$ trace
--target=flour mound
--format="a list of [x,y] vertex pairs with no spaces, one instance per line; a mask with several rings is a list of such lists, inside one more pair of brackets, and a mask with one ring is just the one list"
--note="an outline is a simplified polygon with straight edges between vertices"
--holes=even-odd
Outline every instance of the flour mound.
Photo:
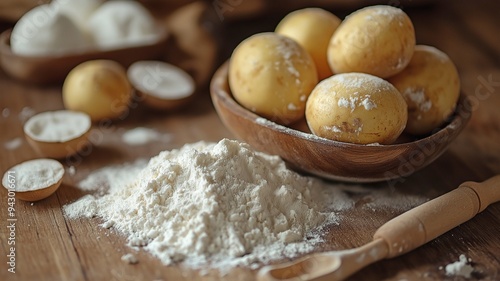
[[114,188],[108,194],[96,199],[97,210],[96,215],[102,218],[106,224],[127,235],[131,246],[141,246],[168,265],[181,260],[188,266],[199,267],[208,265],[219,268],[254,264],[310,252],[321,239],[317,229],[337,222],[335,213],[327,209],[333,196],[325,196],[324,183],[317,179],[302,176],[288,169],[280,158],[253,151],[247,144],[225,139],[217,143],[200,142],[186,145],[177,150],[165,151],[151,159],[146,168],[140,172],[136,180],[120,189]]

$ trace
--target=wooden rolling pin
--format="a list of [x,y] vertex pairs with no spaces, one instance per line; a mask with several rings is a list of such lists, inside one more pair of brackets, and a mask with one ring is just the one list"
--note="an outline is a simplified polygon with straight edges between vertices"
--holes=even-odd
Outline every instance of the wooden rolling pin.
[[483,210],[489,205],[500,200],[500,174],[481,183],[467,182],[461,184],[458,188],[406,212],[382,225],[375,233],[373,241],[361,247],[349,250],[337,251],[313,254],[293,262],[263,267],[258,274],[258,281],[296,280],[325,281],[342,280],[364,267],[376,261],[386,258],[392,258],[408,252],[430,241],[453,228],[467,221]]

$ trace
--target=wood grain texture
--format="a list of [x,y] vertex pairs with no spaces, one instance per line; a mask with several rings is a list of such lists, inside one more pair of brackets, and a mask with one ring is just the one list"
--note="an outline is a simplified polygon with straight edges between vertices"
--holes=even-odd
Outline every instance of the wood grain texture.
[[[195,101],[181,111],[173,112],[152,111],[140,104],[133,108],[125,120],[116,122],[112,126],[98,129],[102,137],[87,156],[62,163],[76,167],[75,176],[66,175],[62,185],[54,195],[33,205],[16,200],[16,274],[7,272],[7,256],[9,252],[7,224],[7,191],[0,188],[0,280],[255,280],[255,271],[239,268],[220,278],[215,271],[202,276],[198,271],[183,268],[182,265],[167,267],[144,251],[137,252],[127,247],[125,237],[101,227],[99,219],[83,219],[69,220],[62,215],[62,206],[79,198],[86,193],[74,187],[76,183],[95,169],[108,165],[133,161],[138,158],[148,158],[163,150],[177,148],[184,144],[201,140],[217,141],[224,137],[235,138],[223,125],[213,108],[207,88],[200,92]],[[441,157],[425,168],[411,175],[389,183],[385,182],[367,185],[370,190],[385,193],[389,202],[393,195],[416,196],[426,199],[434,198],[469,180],[480,181],[500,173],[500,119],[497,114],[500,103],[500,51],[498,43],[498,1],[479,0],[475,1],[444,1],[428,8],[406,9],[415,24],[418,43],[436,46],[448,54],[458,67],[462,82],[462,91],[475,98],[472,116],[467,126]],[[461,253],[472,259],[475,270],[472,280],[500,280],[500,204],[495,203],[472,219],[425,245],[400,257],[378,262],[353,275],[349,280],[461,280],[454,277],[447,277],[440,267],[457,260]],[[4,172],[17,163],[38,157],[23,138],[21,110],[28,107],[38,112],[63,108],[60,85],[40,87],[21,83],[0,72],[0,144],[0,172]],[[357,201],[354,208],[340,213],[340,223],[325,230],[325,241],[316,251],[346,249],[360,246],[370,241],[376,229],[384,223],[412,206],[393,208],[369,208],[369,198],[353,195]],[[226,51],[222,59],[226,60],[234,46],[249,34],[272,29],[283,14],[253,20],[232,23],[226,27]],[[171,141],[162,143],[157,142],[132,148],[121,142],[121,134],[126,130],[137,126],[146,126],[172,135]],[[119,260],[122,254],[134,252],[139,260],[138,264],[130,265]],[[21,137],[21,145],[15,149],[7,149],[4,144]],[[350,11],[339,11],[340,16]]]

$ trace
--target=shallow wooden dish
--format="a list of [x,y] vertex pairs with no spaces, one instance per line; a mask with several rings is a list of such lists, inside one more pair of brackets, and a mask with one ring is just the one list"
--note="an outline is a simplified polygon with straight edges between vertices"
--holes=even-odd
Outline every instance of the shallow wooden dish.
[[[58,111],[48,111],[37,114],[33,116],[25,122],[23,129],[25,137],[29,145],[40,155],[46,158],[61,159],[66,158],[78,153],[87,148],[90,144],[89,137],[92,125],[90,116],[82,112],[76,112],[64,110],[60,110]],[[70,123],[72,126],[72,131],[77,132],[64,139],[50,140],[42,138],[34,132],[34,128],[41,125],[39,124],[47,121],[48,118],[54,119],[59,118],[58,122],[71,122],[71,119],[79,118],[79,122],[75,123]],[[59,114],[65,114],[65,120],[57,115]],[[79,127],[75,125],[84,123]],[[59,133],[64,133],[60,131],[56,131]],[[51,116],[49,117],[41,117],[43,116]],[[49,127],[48,123],[46,126]]]
[[61,185],[62,181],[62,177],[59,181],[49,186],[42,189],[40,189],[29,191],[17,192],[16,191],[15,196],[21,200],[31,202],[39,201],[48,197],[57,191],[57,190]]
[[0,63],[5,72],[10,76],[25,82],[40,84],[45,84],[58,82],[62,82],[71,69],[85,61],[97,59],[108,59],[116,61],[126,67],[138,60],[152,59],[156,59],[163,55],[166,49],[169,37],[167,31],[162,29],[160,38],[156,43],[152,44],[136,46],[119,49],[112,49],[103,51],[93,50],[86,52],[65,55],[43,56],[23,56],[15,54],[11,51],[10,42],[11,28],[0,34]]
[[225,126],[238,138],[246,142],[258,150],[274,155],[278,155],[297,170],[328,179],[353,182],[373,182],[386,181],[407,176],[423,168],[440,156],[463,129],[471,116],[471,106],[467,106],[467,98],[462,93],[455,113],[444,126],[431,135],[417,139],[405,138],[400,139],[397,144],[385,145],[362,145],[333,141],[318,137],[308,132],[304,124],[294,125],[295,129],[280,125],[263,118],[244,108],[234,100],[229,89],[228,80],[228,63],[224,63],[217,71],[212,79],[210,88],[212,100],[217,112]]

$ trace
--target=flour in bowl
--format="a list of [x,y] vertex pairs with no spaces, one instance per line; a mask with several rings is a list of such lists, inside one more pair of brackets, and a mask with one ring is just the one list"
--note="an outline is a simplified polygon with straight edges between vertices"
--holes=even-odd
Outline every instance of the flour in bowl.
[[349,208],[353,204],[343,192],[336,188],[329,188],[322,180],[302,176],[288,169],[279,157],[256,152],[246,144],[225,139],[217,143],[200,142],[185,145],[180,149],[162,152],[151,159],[146,167],[130,182],[120,188],[114,187],[101,197],[86,196],[84,205],[78,201],[64,207],[68,217],[95,216],[102,218],[106,227],[111,227],[127,237],[130,245],[144,248],[167,265],[182,261],[185,265],[197,268],[209,266],[224,271],[236,266],[257,266],[262,263],[310,252],[321,242],[321,228],[338,223],[335,208]]

